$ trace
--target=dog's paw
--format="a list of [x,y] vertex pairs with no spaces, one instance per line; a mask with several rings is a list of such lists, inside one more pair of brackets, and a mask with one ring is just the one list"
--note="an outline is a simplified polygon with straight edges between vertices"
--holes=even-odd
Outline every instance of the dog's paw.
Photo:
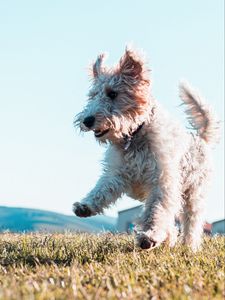
[[152,249],[158,246],[158,243],[152,239],[148,237],[145,233],[141,233],[136,236],[136,241],[138,246],[143,249]]
[[175,226],[173,227],[172,227],[168,230],[167,235],[166,241],[169,246],[169,247],[173,248],[175,245],[178,239],[178,230]]
[[89,217],[95,215],[95,214],[90,208],[89,206],[88,208],[88,205],[77,202],[73,204],[73,212],[74,212],[76,216],[81,217]]
[[188,237],[184,237],[184,239],[183,243],[194,253],[195,253],[201,250],[201,241],[200,237],[199,239],[193,239],[193,236],[186,236]]

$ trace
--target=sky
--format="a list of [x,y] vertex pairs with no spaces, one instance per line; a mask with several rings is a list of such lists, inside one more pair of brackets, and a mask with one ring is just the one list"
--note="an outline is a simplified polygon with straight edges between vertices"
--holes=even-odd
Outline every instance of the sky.
[[[185,125],[185,117],[183,111],[179,106],[178,87],[179,80],[185,78],[194,86],[198,88],[217,113],[223,128],[224,122],[224,6],[223,0],[156,1],[150,0],[133,1],[123,0],[105,1],[101,0],[91,1],[59,1],[53,0],[26,1],[0,0],[0,134],[1,138],[0,153],[0,205],[37,208],[50,210],[72,215],[72,203],[81,200],[94,185],[101,173],[101,162],[106,148],[98,146],[91,132],[80,136],[73,126],[74,116],[81,111],[86,101],[90,80],[88,76],[88,66],[101,51],[109,53],[108,64],[115,64],[122,55],[126,45],[131,43],[146,53],[151,71],[153,95],[171,114]],[[224,144],[223,138],[213,151],[215,170],[206,205],[206,218],[209,222],[224,218],[224,160],[223,156]],[[117,211],[140,204],[124,196],[117,204],[106,211],[107,215],[116,216]]]

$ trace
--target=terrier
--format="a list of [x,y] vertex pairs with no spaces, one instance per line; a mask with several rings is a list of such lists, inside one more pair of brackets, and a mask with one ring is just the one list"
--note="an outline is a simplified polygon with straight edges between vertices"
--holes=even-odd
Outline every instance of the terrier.
[[92,78],[93,83],[88,95],[88,103],[82,112],[77,115],[74,123],[83,131],[92,131],[95,137],[99,143],[107,143],[108,147],[105,156],[103,173],[96,185],[81,202],[74,203],[73,208],[74,213],[80,217],[89,217],[101,213],[120,197],[125,194],[144,203],[144,208],[137,225],[136,234],[137,244],[143,249],[149,249],[159,246],[163,241],[168,241],[170,246],[174,246],[177,235],[175,224],[175,217],[181,213],[183,230],[183,241],[195,251],[199,248],[203,231],[205,195],[211,169],[209,150],[209,144],[217,139],[218,123],[210,108],[205,103],[198,93],[186,83],[180,83],[180,96],[186,108],[188,119],[194,132],[187,132],[181,125],[168,115],[155,99],[151,96],[150,89],[151,83],[146,62],[136,51],[126,48],[125,53],[114,68],[106,68],[103,63],[104,54],[99,55],[92,67]]

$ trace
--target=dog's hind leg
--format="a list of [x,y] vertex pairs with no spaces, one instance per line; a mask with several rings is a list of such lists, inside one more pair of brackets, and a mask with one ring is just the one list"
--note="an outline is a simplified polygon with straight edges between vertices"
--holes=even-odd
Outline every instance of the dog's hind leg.
[[185,193],[184,197],[185,199],[183,217],[183,239],[184,243],[191,247],[194,252],[199,249],[201,242],[201,237],[203,232],[204,218],[204,197],[205,191],[203,191],[203,187],[195,185],[188,189]]

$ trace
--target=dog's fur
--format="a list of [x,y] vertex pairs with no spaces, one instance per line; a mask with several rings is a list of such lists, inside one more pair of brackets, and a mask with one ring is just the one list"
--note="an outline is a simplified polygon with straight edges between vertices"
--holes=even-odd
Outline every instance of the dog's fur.
[[[151,83],[145,61],[138,53],[131,49],[126,49],[125,53],[116,67],[108,69],[103,64],[104,55],[100,55],[92,67],[93,84],[90,90],[88,103],[84,110],[77,116],[75,123],[84,131],[92,130],[99,142],[109,144],[105,157],[103,174],[94,188],[80,203],[76,202],[73,208],[75,214],[81,217],[93,216],[102,212],[124,194],[145,203],[143,213],[139,220],[137,227],[137,244],[144,249],[152,248],[167,240],[172,247],[176,240],[175,217],[182,211],[183,236],[184,242],[194,250],[199,249],[203,227],[203,215],[206,189],[211,168],[210,157],[208,153],[209,144],[215,140],[218,130],[218,123],[211,111],[196,91],[187,84],[181,83],[180,88],[180,96],[187,108],[186,112],[192,128],[196,130],[195,134],[186,131],[165,112],[156,100],[151,97],[150,90]],[[95,118],[94,123],[84,125],[86,119],[91,116]]]

